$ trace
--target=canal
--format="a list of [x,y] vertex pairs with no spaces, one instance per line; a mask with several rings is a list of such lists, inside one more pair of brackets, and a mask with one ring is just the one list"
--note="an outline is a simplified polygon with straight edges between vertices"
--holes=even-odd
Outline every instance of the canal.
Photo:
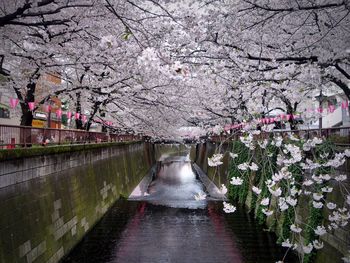
[[[63,262],[98,262],[102,263],[113,262],[144,263],[169,262],[202,262],[215,263],[234,262],[238,263],[275,262],[282,260],[285,254],[285,250],[276,244],[276,237],[255,222],[253,217],[242,207],[238,207],[236,213],[226,214],[223,211],[222,201],[212,197],[193,170],[188,156],[173,156],[164,159],[153,174],[143,180],[128,199],[120,199],[101,220],[68,255]],[[297,262],[297,258],[289,253],[283,262]],[[196,201],[194,196],[200,194],[207,194],[207,199]]]

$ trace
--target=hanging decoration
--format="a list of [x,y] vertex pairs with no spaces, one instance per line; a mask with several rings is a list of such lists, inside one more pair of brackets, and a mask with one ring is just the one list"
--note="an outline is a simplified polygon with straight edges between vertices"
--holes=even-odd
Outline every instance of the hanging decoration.
[[30,111],[34,111],[35,107],[35,102],[28,102],[28,107]]
[[320,106],[317,110],[318,113],[323,113],[323,108],[321,107]]
[[77,112],[75,114],[75,118],[77,121],[80,117],[80,114],[81,113]]
[[[298,114],[299,115],[293,114],[282,114],[284,113],[280,114],[276,117],[267,117],[254,120],[261,124],[271,124],[275,122],[295,120],[300,118],[302,117]],[[346,100],[341,102],[334,105],[330,105],[326,108],[318,107],[320,108],[311,108],[305,109],[305,112],[311,113],[312,112],[324,113],[325,112],[332,113],[337,109],[335,108],[340,107],[343,109],[348,109],[349,107],[349,102],[350,101]],[[231,129],[241,129],[241,128],[250,123],[239,123],[237,124],[228,124],[224,126],[224,131],[228,131]],[[109,122],[104,122],[108,125]]]
[[70,120],[72,116],[72,112],[68,111],[67,114],[67,119],[69,119]]
[[17,104],[18,106],[19,100],[18,98],[17,98],[10,98],[10,106],[12,109],[16,108]]
[[62,115],[62,110],[61,109],[57,109],[56,112],[57,119],[58,117],[60,119]]
[[343,101],[341,105],[342,109],[347,109],[349,106],[349,102],[347,101]]

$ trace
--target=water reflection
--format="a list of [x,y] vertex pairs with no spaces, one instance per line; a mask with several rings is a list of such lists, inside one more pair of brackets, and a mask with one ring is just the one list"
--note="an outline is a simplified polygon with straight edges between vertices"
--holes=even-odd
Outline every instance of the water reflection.
[[[275,236],[263,230],[260,226],[256,225],[254,219],[247,214],[244,209],[240,208],[233,214],[223,214],[221,202],[208,201],[207,209],[195,209],[173,208],[151,204],[145,201],[132,201],[120,200],[103,219],[72,252],[63,262],[110,263],[156,263],[160,262],[179,263],[193,262],[214,263],[269,263],[281,260],[284,254],[284,250],[276,244]],[[298,262],[290,254],[284,261],[289,263]]]
[[[180,262],[229,263],[275,262],[283,258],[284,252],[282,248],[276,245],[276,238],[269,233],[263,231],[261,227],[256,225],[254,219],[241,208],[232,214],[225,214],[222,209],[222,202],[208,201],[209,200],[196,201],[194,196],[199,193],[205,193],[204,186],[196,177],[191,165],[186,156],[165,158],[155,177],[144,180],[137,189],[131,200],[120,200],[102,220],[67,258],[64,262],[126,262],[131,263]],[[288,257],[284,262],[298,262],[292,257]]]
[[151,204],[162,205],[178,208],[189,208],[193,209],[198,208],[205,208],[206,204],[206,200],[200,201],[196,201],[194,197],[197,194],[205,194],[203,184],[197,179],[195,174],[192,169],[191,163],[182,157],[176,158],[172,157],[164,160],[157,175],[148,188],[148,196],[143,199],[153,203]]

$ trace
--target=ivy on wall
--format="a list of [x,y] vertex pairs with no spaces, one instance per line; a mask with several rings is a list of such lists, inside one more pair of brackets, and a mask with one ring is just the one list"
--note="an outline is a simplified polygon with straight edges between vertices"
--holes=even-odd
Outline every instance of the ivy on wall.
[[228,192],[228,196],[229,200],[233,201],[238,202],[243,205],[245,201],[246,200],[249,189],[249,176],[248,172],[242,173],[237,167],[238,164],[248,161],[248,160],[250,156],[250,152],[249,151],[242,142],[238,141],[234,141],[232,144],[232,151],[236,153],[237,153],[238,157],[231,161],[229,167],[229,179],[230,181],[232,177],[239,177],[243,180],[243,184],[239,186],[237,186],[230,184],[229,187]]
[[[253,211],[256,219],[259,224],[267,224],[267,217],[262,210],[268,208],[260,202],[267,197],[270,201],[268,206],[269,210],[273,210],[273,216],[269,217],[269,229],[275,231],[278,237],[278,244],[288,240],[298,240],[306,246],[319,239],[314,230],[325,222],[323,210],[313,206],[313,198],[299,198],[296,206],[289,205],[288,208],[282,211],[279,208],[278,199],[271,195],[266,183],[275,174],[279,172],[278,160],[277,156],[283,153],[283,147],[278,147],[272,143],[270,138],[269,143],[264,147],[256,147],[251,149],[240,140],[232,142],[232,152],[238,155],[229,163],[229,181],[234,177],[243,179],[242,185],[234,185],[230,184],[228,188],[228,196],[230,201],[243,205],[248,205],[249,211]],[[303,182],[312,175],[321,176],[329,173],[336,174],[333,167],[322,166],[326,159],[324,156],[327,154],[333,159],[337,151],[334,143],[329,140],[326,140],[316,146],[313,151],[305,151],[304,160],[310,159],[315,163],[321,164],[319,168],[313,170],[313,174],[308,174],[298,161],[288,166],[288,171],[295,180],[294,191],[304,191]],[[302,236],[291,231],[291,226],[297,221],[298,210],[300,205],[304,207],[307,215],[301,223],[303,230]],[[258,164],[259,170],[255,171],[238,169],[238,165],[244,163],[250,163],[253,161]],[[313,249],[311,253],[304,254],[303,263],[313,263],[317,250]],[[303,149],[304,140],[290,140],[287,138],[283,142]],[[285,182],[281,181],[279,185],[281,189],[282,193],[290,194],[292,187]],[[251,193],[253,186],[258,187],[261,191],[259,194]],[[324,184],[314,185],[322,193],[321,188],[325,186]],[[324,193],[324,200],[327,195]]]

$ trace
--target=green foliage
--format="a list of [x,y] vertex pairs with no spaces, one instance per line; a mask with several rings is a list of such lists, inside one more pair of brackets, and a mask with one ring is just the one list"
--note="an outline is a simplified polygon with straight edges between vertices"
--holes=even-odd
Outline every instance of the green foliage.
[[[305,241],[304,242],[306,245],[311,242],[317,239],[314,229],[322,223],[323,219],[322,209],[318,209],[313,207],[312,202],[310,202],[309,211],[309,215],[307,224],[308,226],[305,232],[305,236],[304,237]],[[312,263],[314,260],[316,255],[316,251],[314,249],[310,254],[306,254],[304,257],[304,263]]]
[[[314,231],[317,226],[321,225],[324,218],[322,209],[313,208],[312,201],[310,201],[309,208],[309,214],[307,223],[307,227],[305,230],[304,240],[304,244],[306,245],[313,241],[318,239]],[[322,163],[324,162],[320,156],[324,154],[328,154],[333,157],[333,156],[336,151],[336,147],[334,143],[330,140],[326,140],[321,144],[316,146],[315,151],[316,158],[320,160],[318,161]],[[305,254],[303,263],[310,263],[314,262],[316,254],[315,249],[309,254]],[[315,174],[326,174],[331,173],[334,168],[328,167],[321,167],[315,170]],[[321,188],[325,185],[317,185],[316,192],[321,190]]]
[[262,209],[266,207],[260,205],[260,202],[263,198],[266,198],[271,196],[265,183],[266,180],[271,179],[271,178],[273,174],[276,170],[276,163],[278,151],[277,147],[272,145],[268,145],[266,149],[261,149],[260,154],[260,167],[261,167],[258,171],[259,187],[262,191],[259,197],[259,201],[255,205],[255,209],[256,213],[255,216],[259,224],[265,224],[266,222],[266,216],[262,211]]
[[238,165],[249,160],[249,149],[240,141],[234,141],[232,147],[232,152],[238,154],[238,157],[231,161],[229,167],[229,179],[230,181],[232,177],[239,177],[243,179],[243,184],[239,186],[229,185],[228,194],[229,200],[233,201],[237,201],[243,205],[245,201],[248,193],[249,187],[249,173],[247,172],[243,172],[238,169],[237,166]]
[[[255,217],[258,223],[258,224],[262,225],[266,223],[266,216],[262,211],[263,207],[264,208],[260,203],[255,203],[256,211]],[[266,186],[266,184],[263,184],[262,191],[260,195],[261,196],[260,200],[262,200],[262,199],[270,196],[268,189]]]
[[348,144],[350,143],[349,138],[348,136],[332,135],[330,135],[329,140],[330,142],[344,144]]
[[[271,179],[272,175],[277,172],[277,156],[282,149],[270,144],[264,149],[257,147],[254,151],[250,151],[242,142],[237,141],[233,143],[233,152],[239,156],[230,163],[229,172],[229,178],[235,177],[239,177],[243,179],[243,184],[239,186],[229,186],[229,197],[231,201],[237,201],[241,204],[247,203],[247,193],[253,184],[261,189],[260,195],[252,195],[250,206],[251,210],[255,211],[255,218],[259,224],[266,224],[266,217],[262,210],[265,206],[259,205],[263,198],[271,198],[271,195],[266,184],[266,180]],[[278,242],[281,243],[288,238],[295,241],[295,235],[291,232],[290,227],[295,221],[295,207],[289,206],[289,208],[281,213],[277,205],[271,204],[270,209],[275,209],[274,214],[276,220],[269,222],[270,226],[276,225],[278,238]],[[308,218],[303,218],[303,222],[306,226],[303,230],[303,241],[306,246],[318,238],[314,233],[314,229],[323,223],[324,217],[321,209],[314,208],[311,199],[308,209]],[[333,158],[339,150],[331,138],[318,145],[310,151],[303,152],[303,159],[308,159],[320,164],[326,163],[329,159]],[[305,172],[302,168],[299,162],[288,166],[288,170],[292,175],[295,180],[295,189],[300,189],[305,176]],[[237,165],[246,162],[250,162],[253,158],[254,156],[254,162],[258,163],[260,168],[256,173],[248,172],[243,172],[237,169]],[[317,175],[324,174],[334,174],[334,168],[322,165],[312,172]],[[288,181],[280,181],[279,186],[287,197],[289,193],[291,186]],[[311,254],[305,254],[303,263],[313,263],[317,251],[313,250]],[[305,141],[301,139],[298,141],[285,139],[284,143],[292,144],[297,146],[302,149]],[[321,188],[325,186],[324,184],[315,186],[319,189],[312,189],[313,192],[321,191]]]
[[286,211],[283,212],[282,217],[282,224],[281,231],[279,234],[278,238],[277,243],[282,243],[282,241],[290,237],[291,233],[290,226],[294,223],[295,217],[295,212],[293,207],[289,207]]

